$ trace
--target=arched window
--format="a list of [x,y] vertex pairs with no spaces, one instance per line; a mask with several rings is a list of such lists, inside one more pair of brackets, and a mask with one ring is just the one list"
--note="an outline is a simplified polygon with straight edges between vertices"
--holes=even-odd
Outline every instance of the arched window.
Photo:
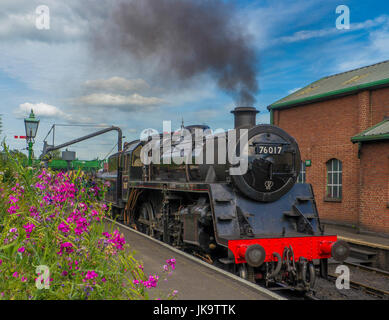
[[306,165],[304,161],[302,161],[301,164],[300,173],[297,180],[297,183],[306,183]]
[[332,159],[327,162],[326,167],[327,165],[327,179],[326,198],[331,199],[338,199],[338,200],[342,198],[342,163],[340,160],[336,159]]

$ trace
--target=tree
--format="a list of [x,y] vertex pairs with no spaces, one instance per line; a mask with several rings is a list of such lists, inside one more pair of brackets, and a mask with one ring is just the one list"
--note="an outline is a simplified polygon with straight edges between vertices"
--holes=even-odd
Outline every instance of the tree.
[[53,150],[55,151],[51,151],[45,154],[46,155],[42,158],[45,160],[62,160],[62,155],[60,150]]
[[62,159],[62,155],[60,150],[55,150],[48,153],[48,154],[50,158],[50,159],[55,160],[60,160]]

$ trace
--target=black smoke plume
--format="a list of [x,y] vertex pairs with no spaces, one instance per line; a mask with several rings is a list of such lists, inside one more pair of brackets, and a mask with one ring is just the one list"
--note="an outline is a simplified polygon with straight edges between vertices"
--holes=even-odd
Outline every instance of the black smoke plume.
[[125,1],[121,0],[114,8],[110,17],[104,27],[96,32],[93,42],[96,50],[109,51],[111,55],[127,55],[141,63],[146,59],[153,59],[158,62],[158,74],[167,81],[171,81],[170,77],[172,73],[181,80],[189,80],[200,74],[211,74],[217,81],[220,88],[232,95],[238,105],[252,105],[255,101],[254,95],[258,90],[258,84],[256,78],[256,69],[257,57],[249,38],[246,34],[243,21],[239,21],[236,16],[236,7],[222,0],[133,0]]

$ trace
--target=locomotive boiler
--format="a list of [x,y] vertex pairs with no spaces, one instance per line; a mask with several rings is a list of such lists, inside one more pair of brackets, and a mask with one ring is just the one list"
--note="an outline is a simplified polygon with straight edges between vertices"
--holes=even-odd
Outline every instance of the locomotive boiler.
[[[111,183],[105,200],[112,204],[112,213],[125,223],[145,233],[172,245],[191,252],[209,262],[225,268],[252,282],[281,283],[301,291],[308,291],[314,287],[317,268],[322,276],[327,276],[327,260],[332,257],[340,262],[346,259],[349,251],[347,243],[337,239],[337,235],[326,235],[319,217],[311,184],[297,183],[301,164],[299,148],[294,138],[280,128],[265,124],[256,125],[257,110],[252,107],[238,107],[232,111],[236,130],[246,129],[247,141],[244,146],[247,156],[247,169],[241,174],[231,174],[231,169],[236,166],[220,158],[220,151],[224,143],[219,134],[211,134],[208,126],[198,125],[184,127],[193,137],[188,141],[192,156],[198,152],[199,139],[201,151],[209,140],[214,151],[214,163],[207,163],[205,153],[200,163],[186,162],[179,164],[163,161],[165,157],[172,157],[171,148],[167,155],[163,146],[166,133],[160,135],[160,163],[143,163],[142,150],[149,142],[138,140],[125,144],[123,151],[109,157],[108,171],[102,174],[101,178]],[[237,134],[236,155],[240,154],[241,138]],[[196,134],[196,129],[209,133],[199,138]]]

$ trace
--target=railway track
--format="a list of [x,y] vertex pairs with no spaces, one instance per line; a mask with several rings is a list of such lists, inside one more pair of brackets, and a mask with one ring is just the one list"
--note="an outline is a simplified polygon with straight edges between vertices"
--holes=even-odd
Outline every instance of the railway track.
[[[350,278],[350,287],[354,289],[360,290],[370,295],[383,299],[389,299],[389,291],[381,288],[374,287],[373,285],[367,284],[363,282],[352,280]],[[351,267],[358,271],[365,272],[366,274],[375,275],[379,276],[381,280],[382,277],[389,278],[389,272],[381,269],[375,268],[354,263],[345,261],[343,264],[347,266]],[[337,277],[335,274],[330,273],[328,276],[329,280],[335,282]]]
[[348,262],[345,261],[343,264],[354,267],[358,269],[374,273],[388,277],[389,277],[389,272],[384,270],[379,269],[367,266],[366,266],[359,264]]
[[[350,280],[350,287],[359,290],[361,290],[371,295],[373,295],[379,298],[384,299],[389,299],[389,291],[384,290],[376,288],[366,284],[352,280]],[[337,276],[333,274],[329,274],[328,277],[331,281],[335,282],[337,278]]]

